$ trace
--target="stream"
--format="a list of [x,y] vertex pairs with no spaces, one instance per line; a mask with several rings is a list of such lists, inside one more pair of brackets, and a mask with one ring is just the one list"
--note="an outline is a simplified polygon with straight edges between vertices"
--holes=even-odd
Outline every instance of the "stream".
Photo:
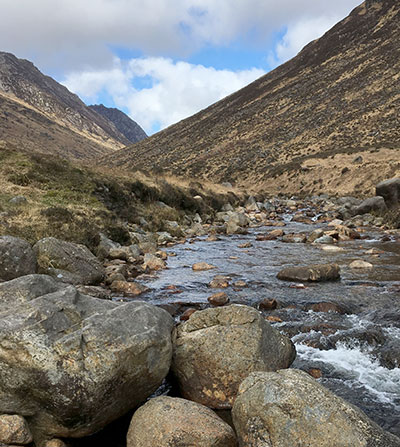
[[[180,306],[180,309],[208,307],[207,297],[222,289],[209,289],[208,284],[216,274],[230,276],[230,287],[223,290],[228,294],[230,302],[258,307],[258,303],[264,299],[275,299],[279,305],[272,311],[263,311],[263,314],[278,317],[271,324],[292,339],[296,346],[297,357],[292,367],[306,370],[317,369],[321,376],[318,380],[335,393],[359,407],[373,420],[385,429],[400,436],[400,243],[393,241],[381,242],[382,233],[367,229],[367,239],[338,243],[345,250],[337,252],[322,251],[321,246],[302,243],[286,243],[279,241],[256,241],[255,234],[276,229],[272,227],[251,228],[248,235],[240,236],[220,236],[218,241],[207,241],[206,237],[167,249],[169,255],[168,268],[152,276],[142,277],[141,282],[152,289],[143,299],[154,304],[166,307]],[[341,268],[341,281],[299,285],[278,280],[275,275],[285,266],[333,263],[339,264]],[[284,232],[312,232],[318,225],[287,222]],[[355,259],[362,259],[373,264],[373,269],[352,269],[347,266]],[[207,262],[218,268],[207,271],[193,271],[191,265],[199,262]],[[316,311],[313,304],[334,303],[336,311],[324,312]],[[246,282],[246,287],[233,286],[238,279]],[[244,249],[237,246],[249,241],[253,246]],[[379,254],[365,253],[374,247]]]

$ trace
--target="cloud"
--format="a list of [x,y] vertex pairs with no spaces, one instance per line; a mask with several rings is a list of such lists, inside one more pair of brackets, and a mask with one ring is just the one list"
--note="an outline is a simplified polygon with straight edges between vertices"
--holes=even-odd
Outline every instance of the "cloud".
[[[134,58],[128,62],[124,62],[118,59],[114,59],[114,67],[108,70],[76,72],[69,74],[63,82],[69,89],[82,97],[88,102],[98,102],[104,92],[111,97],[117,107],[127,110],[130,116],[150,133],[175,123],[186,117],[191,115],[248,84],[265,73],[261,70],[256,68],[241,71],[217,70],[211,67],[190,64],[182,61],[175,62],[170,59],[161,57]],[[140,88],[135,88],[136,84],[140,84]],[[145,83],[148,87],[142,88]]]
[[2,50],[14,52],[19,56],[31,58],[43,69],[53,69],[62,67],[107,69],[113,65],[113,54],[111,48],[115,47],[135,49],[148,56],[161,55],[182,58],[206,45],[229,45],[233,40],[244,39],[262,46],[275,33],[288,25],[293,26],[298,22],[318,20],[322,17],[343,18],[361,0],[279,0],[186,0],[34,0],[0,0],[0,8],[3,20],[0,29],[0,39]]
[[320,37],[336,23],[338,22],[339,18],[335,15],[331,16],[323,16],[315,18],[306,18],[288,26],[286,31],[281,39],[276,43],[274,49],[268,54],[268,59],[270,67],[273,68],[279,65],[293,57],[307,44],[313,40]]

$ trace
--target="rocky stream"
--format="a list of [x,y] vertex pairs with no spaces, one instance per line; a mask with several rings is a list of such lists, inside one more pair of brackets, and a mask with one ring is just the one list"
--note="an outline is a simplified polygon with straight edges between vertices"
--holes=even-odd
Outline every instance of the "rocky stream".
[[[168,309],[202,309],[208,305],[207,297],[223,289],[231,303],[245,304],[258,308],[263,300],[276,301],[276,309],[262,311],[274,327],[291,337],[296,346],[297,358],[292,366],[313,373],[323,385],[364,410],[371,418],[388,431],[400,435],[400,243],[392,240],[382,242],[383,233],[365,227],[364,239],[343,242],[327,251],[326,245],[282,242],[278,240],[256,241],[256,235],[273,231],[275,227],[262,227],[249,230],[249,235],[219,236],[217,241],[208,241],[207,236],[166,250],[174,255],[169,257],[168,268],[157,273],[154,277],[142,280],[145,285],[151,288],[151,292],[140,298]],[[336,281],[309,283],[286,282],[276,278],[278,272],[287,265],[327,264],[336,262],[340,267],[341,279]],[[309,233],[326,225],[290,222],[291,216],[286,215],[285,233]],[[229,285],[221,289],[210,289],[209,284],[216,275],[224,275]],[[358,259],[374,264],[372,268],[350,268],[349,264]],[[192,264],[205,262],[217,268],[204,271],[193,271]]]

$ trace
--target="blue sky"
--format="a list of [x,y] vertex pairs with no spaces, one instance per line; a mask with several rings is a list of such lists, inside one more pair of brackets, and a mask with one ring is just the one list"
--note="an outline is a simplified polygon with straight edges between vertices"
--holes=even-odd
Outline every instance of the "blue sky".
[[54,77],[80,96],[87,104],[100,103],[123,110],[151,134],[201,110],[216,101],[241,88],[292,57],[308,42],[320,36],[359,4],[361,0],[265,0],[88,0],[20,0],[16,1],[0,0],[0,6],[4,19],[0,28],[1,50],[32,60],[43,72]]

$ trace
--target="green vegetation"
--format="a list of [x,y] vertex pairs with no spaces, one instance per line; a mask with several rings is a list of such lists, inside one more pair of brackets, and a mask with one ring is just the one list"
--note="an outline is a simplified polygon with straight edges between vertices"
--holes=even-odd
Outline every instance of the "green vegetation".
[[[99,231],[104,231],[113,239],[122,243],[129,243],[129,230],[144,219],[148,222],[148,231],[164,231],[165,221],[172,220],[180,221],[187,214],[198,213],[203,216],[214,214],[227,199],[225,195],[204,189],[201,184],[189,185],[161,177],[155,179],[138,172],[134,176],[119,173],[100,171],[83,166],[76,166],[65,160],[43,154],[23,152],[11,146],[0,147],[0,233],[23,237],[32,243],[44,237],[52,236],[93,246]],[[22,196],[27,200],[20,203],[10,203],[11,198]],[[193,197],[200,195],[202,199]],[[163,202],[166,206],[158,203]]]

